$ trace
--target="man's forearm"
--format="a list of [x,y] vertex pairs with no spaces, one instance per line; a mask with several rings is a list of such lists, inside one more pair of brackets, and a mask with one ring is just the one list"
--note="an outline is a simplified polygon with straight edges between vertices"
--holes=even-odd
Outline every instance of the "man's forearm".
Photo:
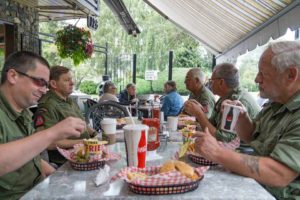
[[207,118],[205,114],[202,112],[200,113],[196,116],[197,120],[199,123],[203,131],[206,127],[207,127],[212,136],[216,137],[216,129],[210,122]]
[[25,138],[11,142],[6,143],[0,145],[0,176],[4,175],[6,173],[13,171],[17,169],[32,159],[40,153],[54,140],[51,135],[47,130],[45,130]]
[[293,180],[298,176],[298,173],[294,171],[285,165],[269,157],[261,157],[242,154],[227,150],[224,149],[221,156],[220,154],[216,160],[216,161],[221,164],[226,168],[238,174],[250,177],[265,185],[277,187],[283,187]]

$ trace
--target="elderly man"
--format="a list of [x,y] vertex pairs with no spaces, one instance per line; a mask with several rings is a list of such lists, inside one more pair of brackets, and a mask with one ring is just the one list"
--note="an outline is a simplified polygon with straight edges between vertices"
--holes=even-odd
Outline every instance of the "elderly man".
[[[62,66],[55,66],[50,69],[50,76],[49,91],[40,99],[37,110],[35,116],[34,123],[37,130],[42,130],[53,126],[57,123],[70,116],[79,118],[84,119],[84,118],[78,106],[69,96],[72,92],[74,83],[73,82],[71,73],[70,69]],[[96,133],[92,128],[88,127],[81,135],[79,139],[71,138],[66,139],[58,141],[54,143],[48,147],[49,161],[58,165],[59,166],[63,164],[67,160],[56,150],[56,146],[63,148],[72,148],[74,144],[80,143],[85,138],[89,138]]]
[[[193,99],[197,101],[198,103],[202,105],[203,112],[204,112],[207,117],[209,117],[212,115],[214,106],[215,104],[214,96],[210,90],[206,88],[204,84],[205,80],[205,76],[202,72],[200,68],[191,68],[187,73],[185,79],[185,83],[187,90],[191,91],[189,98],[189,99]],[[187,112],[187,111],[184,107],[184,111]]]
[[131,83],[130,83],[128,84],[127,85],[125,90],[124,88],[124,90],[120,92],[119,97],[119,102],[122,104],[128,104],[126,105],[132,104],[137,102],[136,93],[136,88],[135,84]]
[[25,193],[42,180],[46,176],[55,171],[48,163],[42,160],[38,154],[52,142],[70,136],[79,136],[85,126],[85,122],[79,119],[69,118],[57,124],[49,129],[33,134],[32,119],[32,114],[27,108],[36,104],[39,98],[46,93],[49,79],[49,64],[45,59],[34,53],[25,51],[14,53],[7,58],[4,65],[1,76],[0,95],[0,199],[19,199]]
[[166,81],[164,85],[164,91],[166,94],[163,99],[163,103],[161,109],[161,110],[164,114],[164,119],[167,120],[167,117],[170,116],[174,116],[178,115],[183,105],[183,101],[182,97],[178,94],[175,81]]
[[[300,45],[299,41],[281,41],[269,45],[262,55],[259,62],[259,70],[255,80],[258,84],[261,97],[270,99],[270,103],[266,105],[254,120],[250,119],[246,112],[241,112],[237,125],[237,132],[241,139],[250,144],[255,149],[255,155],[246,155],[237,153],[220,147],[215,139],[210,135],[208,130],[196,134],[196,150],[208,159],[223,165],[226,168],[236,173],[253,178],[265,186],[266,189],[279,199],[300,199],[300,182],[299,178],[300,168]],[[231,102],[241,106],[243,105],[239,102]]]
[[235,138],[237,134],[229,132],[220,130],[222,114],[221,111],[221,106],[222,102],[226,99],[235,100],[239,99],[247,109],[249,115],[252,120],[259,112],[260,108],[256,102],[252,95],[242,89],[239,85],[239,74],[238,70],[234,65],[227,63],[223,63],[216,66],[213,71],[210,81],[210,87],[215,95],[221,96],[217,102],[216,102],[213,115],[208,119],[203,111],[202,106],[195,101],[187,101],[185,104],[185,111],[192,115],[196,117],[200,124],[202,128],[208,127],[211,134],[221,141],[229,142]]
[[103,87],[103,92],[104,92],[102,96],[100,96],[99,101],[100,102],[108,101],[112,101],[119,102],[119,101],[116,95],[117,95],[117,88],[114,83],[110,81],[106,81]]

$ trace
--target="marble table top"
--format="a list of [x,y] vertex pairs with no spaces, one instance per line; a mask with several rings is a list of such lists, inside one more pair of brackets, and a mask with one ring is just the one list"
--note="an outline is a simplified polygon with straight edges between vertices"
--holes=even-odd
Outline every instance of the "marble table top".
[[[220,166],[211,167],[205,174],[197,189],[193,191],[182,194],[170,195],[152,195],[150,196],[138,195],[130,191],[124,181],[119,179],[113,182],[105,184],[99,187],[95,185],[94,180],[99,170],[87,171],[76,171],[71,168],[69,163],[67,162],[52,175],[36,186],[21,198],[24,200],[39,199],[37,200],[46,199],[74,200],[79,199],[157,199],[240,199],[275,199],[272,195],[267,192],[264,188],[253,179],[240,176],[229,172],[225,170]],[[182,143],[179,142],[168,142],[164,151],[148,152],[147,157],[147,166],[151,166],[161,164],[166,160],[172,157]],[[110,175],[113,176],[121,169],[126,167],[125,152],[124,143],[117,143],[113,145],[109,145],[110,150],[116,152],[120,152],[122,156],[121,160],[108,163],[111,169]],[[186,161],[195,166],[198,165],[191,163],[186,157]]]

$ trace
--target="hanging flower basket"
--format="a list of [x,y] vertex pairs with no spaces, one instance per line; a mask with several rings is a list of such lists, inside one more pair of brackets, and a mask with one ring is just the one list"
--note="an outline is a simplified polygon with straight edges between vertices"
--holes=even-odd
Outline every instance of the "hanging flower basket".
[[78,65],[83,61],[91,57],[94,50],[90,32],[87,30],[71,25],[65,27],[61,30],[57,31],[56,35],[56,39],[55,43],[57,47],[58,53],[61,58],[65,58],[69,57],[73,59],[73,63],[77,66]]

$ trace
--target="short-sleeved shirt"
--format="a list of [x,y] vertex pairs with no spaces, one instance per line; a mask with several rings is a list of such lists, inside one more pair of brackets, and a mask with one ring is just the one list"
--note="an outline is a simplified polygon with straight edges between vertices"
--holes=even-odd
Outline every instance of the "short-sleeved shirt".
[[217,140],[225,142],[229,142],[234,139],[235,139],[237,135],[233,133],[221,130],[220,128],[221,126],[221,120],[222,116],[221,107],[222,102],[227,99],[232,100],[239,100],[246,108],[250,118],[254,119],[259,112],[260,108],[256,101],[252,96],[252,95],[239,87],[236,87],[224,97],[219,99],[216,103],[213,115],[210,119],[210,122],[217,128],[216,135]]
[[[253,133],[253,139],[250,145],[255,151],[255,155],[270,157],[289,167],[300,174],[300,92],[292,98],[287,104],[272,103],[268,103],[257,116],[257,117],[254,121],[255,125],[255,129]],[[298,177],[287,186],[282,188],[279,188],[266,186],[267,190],[279,199],[297,199],[294,197],[300,198],[300,177]]]
[[[0,199],[18,199],[43,179],[41,172],[40,156],[36,156],[31,160],[18,169],[14,171],[1,176],[0,177]],[[33,134],[34,130],[32,122],[32,115],[30,111],[25,108],[21,113],[15,112],[5,97],[0,90],[0,144],[2,144],[24,138]]]
[[175,91],[171,91],[164,97],[162,106],[161,111],[164,112],[164,119],[166,120],[168,116],[174,116],[178,115],[183,105],[183,100],[181,96]]
[[203,86],[199,95],[197,95],[197,96],[191,93],[189,97],[189,101],[190,99],[194,99],[202,105],[205,110],[204,111],[207,117],[210,118],[213,113],[214,108],[215,104],[215,101],[213,93],[207,88],[204,86]]
[[[57,95],[54,91],[50,90],[39,100],[38,108],[35,114],[34,124],[36,128],[41,127],[45,128],[45,129],[49,128],[53,126],[59,122],[70,116],[80,118],[84,120],[83,116],[77,104],[70,98],[68,98],[65,100]],[[49,157],[49,161],[58,164],[62,164],[67,160],[56,150],[48,150]],[[89,134],[87,130],[81,134],[80,139],[89,138]],[[71,137],[70,139],[78,139]]]

